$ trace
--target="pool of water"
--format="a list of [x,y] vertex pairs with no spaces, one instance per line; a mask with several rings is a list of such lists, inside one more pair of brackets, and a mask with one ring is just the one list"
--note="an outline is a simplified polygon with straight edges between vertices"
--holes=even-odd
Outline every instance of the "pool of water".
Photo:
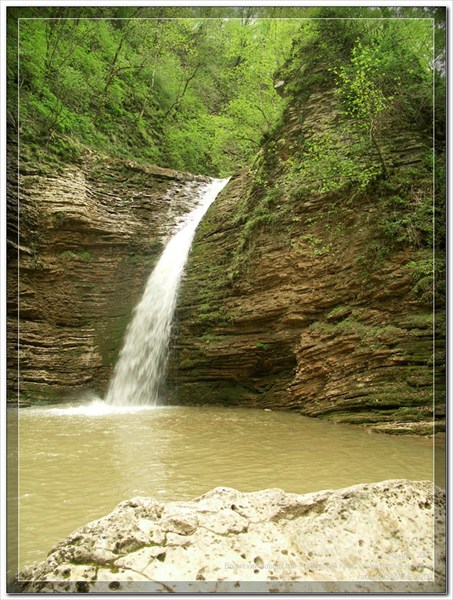
[[[17,549],[14,545],[14,535],[10,536],[10,556],[17,554],[19,567],[42,560],[53,545],[76,528],[107,514],[121,501],[137,495],[151,496],[163,501],[191,499],[217,486],[229,486],[245,492],[272,487],[281,488],[288,492],[303,493],[395,478],[432,480],[434,468],[443,473],[443,451],[434,452],[432,440],[371,434],[355,427],[338,425],[290,413],[249,409],[207,407],[162,407],[130,411],[119,409],[113,411],[100,401],[88,405],[54,408],[28,408],[8,411],[8,426],[11,437],[18,426],[18,483],[12,477],[8,487],[9,507],[18,505],[19,525]],[[442,475],[436,475],[436,483],[443,484]]]

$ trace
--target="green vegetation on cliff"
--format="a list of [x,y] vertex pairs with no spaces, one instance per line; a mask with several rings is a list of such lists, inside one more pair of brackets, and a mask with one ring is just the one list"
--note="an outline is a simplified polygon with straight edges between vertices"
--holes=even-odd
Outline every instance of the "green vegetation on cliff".
[[[444,288],[445,140],[445,74],[442,67],[445,27],[441,11],[430,13],[422,9],[399,12],[398,17],[390,12],[384,19],[371,18],[372,10],[359,9],[357,20],[332,19],[328,16],[341,16],[342,12],[324,9],[319,12],[321,18],[304,21],[293,45],[291,58],[279,72],[282,93],[292,107],[299,132],[293,140],[281,138],[281,122],[271,132],[254,166],[255,185],[239,219],[245,221],[237,254],[243,260],[248,240],[252,242],[258,229],[272,225],[288,211],[293,215],[293,222],[297,223],[297,205],[307,197],[321,197],[332,194],[332,212],[344,209],[347,203],[373,194],[378,212],[376,220],[376,240],[371,240],[360,260],[366,275],[392,251],[408,246],[419,252],[417,257],[406,265],[413,278],[414,294],[430,303],[435,274],[439,301],[444,302]],[[321,240],[308,231],[304,237],[315,255],[335,252],[335,234]],[[317,102],[325,104],[317,123],[307,120],[306,103],[310,106]],[[284,192],[291,201],[280,211],[274,210]],[[437,251],[436,274],[433,270],[432,254],[433,243]],[[340,203],[334,200],[340,193]]]

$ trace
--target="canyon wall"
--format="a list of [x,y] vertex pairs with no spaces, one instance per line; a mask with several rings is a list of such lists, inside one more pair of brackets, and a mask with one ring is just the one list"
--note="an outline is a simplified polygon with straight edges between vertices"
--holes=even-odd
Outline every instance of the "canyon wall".
[[[437,243],[433,226],[443,207],[433,195],[433,140],[431,95],[410,111],[403,95],[392,110],[371,110],[368,121],[359,119],[345,106],[336,74],[322,59],[327,47],[323,36],[310,49],[296,50],[275,84],[280,94],[287,97],[287,107],[279,124],[267,135],[253,164],[236,174],[208,211],[196,234],[179,298],[168,376],[172,402],[186,404],[220,404],[291,410],[310,416],[363,425],[382,432],[433,434],[433,414],[438,432],[445,427],[445,327],[442,252],[437,250],[433,266],[433,248]],[[147,167],[88,154],[58,167],[22,161],[18,175],[13,153],[9,155],[8,224],[8,347],[9,399],[26,402],[58,400],[88,388],[103,393],[118,353],[128,320],[166,238],[181,212],[190,209],[190,189],[202,179],[156,167]]]
[[24,161],[18,174],[13,156],[9,165],[8,220],[8,401],[22,403],[65,400],[87,389],[102,394],[112,372],[131,313],[166,239],[173,229],[180,215],[192,207],[193,197],[191,193],[204,179],[170,170],[86,154],[82,160],[64,165],[33,165]]
[[[278,84],[290,100],[281,125],[269,136],[252,168],[235,175],[209,210],[196,235],[179,299],[170,376],[175,402],[187,404],[221,404],[291,410],[310,416],[363,425],[381,432],[433,434],[432,414],[436,415],[438,432],[444,430],[444,317],[441,304],[433,307],[432,252],[428,229],[432,220],[432,172],[426,158],[433,142],[429,129],[390,115],[381,128],[379,143],[369,149],[371,157],[364,159],[363,172],[351,170],[350,177],[326,190],[322,173],[312,172],[324,163],[334,173],[336,162],[349,168],[346,158],[354,152],[353,124],[343,109],[328,69],[319,69],[305,88],[299,71]],[[295,169],[295,155],[333,138],[333,145],[310,170],[304,163],[309,151]],[[381,168],[381,174],[365,186],[360,183],[367,166],[366,159]],[[433,309],[438,330],[433,342]],[[429,265],[421,277],[420,265]]]

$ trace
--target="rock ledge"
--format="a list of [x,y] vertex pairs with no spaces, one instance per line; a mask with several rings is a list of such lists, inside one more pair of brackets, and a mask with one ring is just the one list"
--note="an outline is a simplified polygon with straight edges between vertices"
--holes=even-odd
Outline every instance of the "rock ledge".
[[219,487],[190,502],[160,503],[152,498],[138,497],[122,502],[112,513],[77,530],[53,548],[45,561],[22,570],[13,586],[14,591],[28,592],[233,591],[331,591],[397,591],[416,592],[443,591],[445,582],[445,537],[444,532],[445,492],[428,481],[391,480],[378,483],[357,485],[347,488],[300,495],[273,489],[250,493]]

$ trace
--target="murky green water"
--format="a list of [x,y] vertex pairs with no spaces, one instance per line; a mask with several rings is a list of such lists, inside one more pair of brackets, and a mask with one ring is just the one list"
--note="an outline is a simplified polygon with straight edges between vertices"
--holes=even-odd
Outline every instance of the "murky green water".
[[21,409],[8,411],[9,431],[12,435],[19,419],[19,483],[8,486],[9,504],[14,507],[18,497],[19,517],[19,567],[44,559],[51,546],[75,529],[110,512],[120,501],[138,495],[152,496],[162,500],[191,499],[216,486],[229,486],[245,492],[277,486],[288,492],[302,493],[394,478],[433,479],[433,456],[439,473],[443,472],[443,449],[434,454],[431,440],[369,434],[357,428],[337,425],[288,413],[241,409],[172,407],[144,410],[134,413],[107,414],[101,410]]

